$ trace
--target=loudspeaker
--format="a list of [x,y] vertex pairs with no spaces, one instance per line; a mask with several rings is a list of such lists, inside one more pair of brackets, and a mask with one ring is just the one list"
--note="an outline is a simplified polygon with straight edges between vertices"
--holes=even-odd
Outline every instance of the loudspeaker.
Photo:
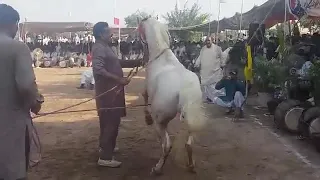
[[263,41],[265,33],[265,24],[258,25],[260,24],[257,23],[250,23],[249,28],[249,39],[248,37],[249,42],[248,43],[252,46],[254,46],[261,45]]

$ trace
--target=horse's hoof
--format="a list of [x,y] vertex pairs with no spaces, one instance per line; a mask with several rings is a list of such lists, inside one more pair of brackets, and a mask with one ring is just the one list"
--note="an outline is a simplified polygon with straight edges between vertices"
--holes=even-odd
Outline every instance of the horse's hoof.
[[151,174],[153,176],[158,176],[162,175],[162,171],[157,170],[154,168],[152,168],[151,171],[150,175]]

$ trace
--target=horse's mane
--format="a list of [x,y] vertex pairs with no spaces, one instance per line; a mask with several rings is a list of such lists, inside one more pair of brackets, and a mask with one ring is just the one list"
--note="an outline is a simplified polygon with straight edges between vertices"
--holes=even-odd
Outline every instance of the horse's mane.
[[148,44],[149,51],[151,51],[150,56],[151,56],[150,59],[152,59],[159,55],[160,54],[166,49],[169,49],[170,47],[170,35],[167,26],[152,18],[148,18],[148,19],[143,20],[142,25],[144,29],[146,40]]

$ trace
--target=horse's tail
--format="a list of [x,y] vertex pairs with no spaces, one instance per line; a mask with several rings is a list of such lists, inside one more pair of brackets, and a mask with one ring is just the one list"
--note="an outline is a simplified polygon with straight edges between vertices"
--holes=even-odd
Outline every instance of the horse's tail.
[[188,81],[187,85],[182,88],[179,94],[181,106],[182,106],[181,115],[181,120],[187,123],[188,126],[190,131],[193,132],[199,131],[206,127],[207,122],[208,118],[205,111],[205,107],[203,103],[202,94],[198,77],[193,73],[192,77],[189,77],[187,81]]

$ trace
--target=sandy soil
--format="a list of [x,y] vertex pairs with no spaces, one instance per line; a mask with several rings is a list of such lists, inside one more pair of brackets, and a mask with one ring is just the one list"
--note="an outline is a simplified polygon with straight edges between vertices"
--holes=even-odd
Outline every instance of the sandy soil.
[[[160,150],[154,129],[145,125],[143,112],[141,108],[128,108],[128,116],[122,120],[118,142],[121,151],[115,156],[124,163],[121,168],[115,169],[101,168],[96,165],[98,154],[98,142],[99,128],[97,115],[96,111],[76,113],[52,115],[36,119],[35,123],[41,138],[43,153],[43,159],[39,165],[31,169],[28,177],[33,180],[136,180],[156,179],[149,175],[151,169],[157,162]],[[164,170],[164,175],[155,178],[161,180],[196,180],[299,180],[303,179],[307,180],[320,179],[314,176],[316,171],[299,160],[296,155],[267,130],[254,123],[249,117],[242,122],[238,123],[231,122],[230,118],[224,116],[220,108],[209,107],[208,111],[211,115],[211,122],[207,129],[197,137],[194,151],[197,161],[197,174],[191,174],[187,172],[172,158],[167,161]],[[46,99],[42,112],[48,112],[92,98],[94,94],[93,91],[76,89],[80,79],[80,75],[84,68],[62,69],[41,69],[35,69],[39,86]],[[142,99],[140,95],[143,85],[143,72],[141,72],[126,89],[126,99],[128,106],[142,104]],[[179,130],[179,122],[175,119],[170,125],[170,134],[175,135]],[[72,109],[93,109],[96,102],[92,101]],[[170,157],[174,157],[175,153]]]

